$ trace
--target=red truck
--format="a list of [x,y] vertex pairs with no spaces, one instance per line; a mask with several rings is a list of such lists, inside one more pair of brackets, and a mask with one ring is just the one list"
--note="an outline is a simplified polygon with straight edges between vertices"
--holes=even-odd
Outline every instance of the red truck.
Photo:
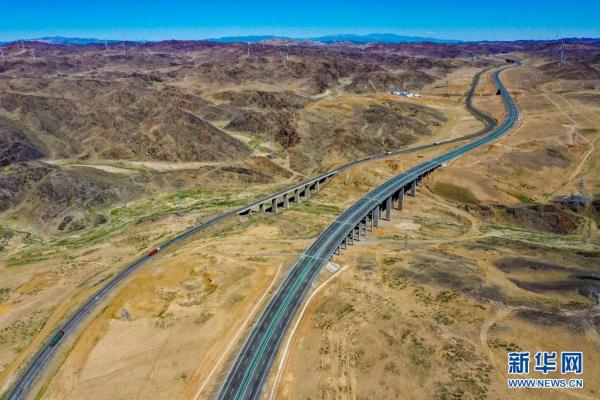
[[151,256],[155,256],[160,250],[160,247],[158,247],[154,249],[149,252],[148,256],[153,257]]

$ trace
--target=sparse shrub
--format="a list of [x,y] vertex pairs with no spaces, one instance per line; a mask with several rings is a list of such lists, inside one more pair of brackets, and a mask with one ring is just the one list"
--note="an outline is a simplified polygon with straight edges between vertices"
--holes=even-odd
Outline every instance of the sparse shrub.
[[444,325],[451,325],[455,322],[450,318],[449,318],[447,314],[443,311],[439,311],[434,314],[434,319],[439,323],[440,323]]
[[395,257],[388,257],[383,260],[383,264],[387,266],[392,265],[399,261],[400,261],[400,259]]

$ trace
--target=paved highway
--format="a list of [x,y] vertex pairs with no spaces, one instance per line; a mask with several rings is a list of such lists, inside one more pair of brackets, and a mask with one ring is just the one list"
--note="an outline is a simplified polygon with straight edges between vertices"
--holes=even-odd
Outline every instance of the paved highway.
[[291,186],[276,193],[269,195],[237,209],[212,218],[187,230],[163,244],[154,251],[139,258],[110,280],[108,284],[95,293],[65,321],[63,325],[55,329],[50,339],[37,352],[26,367],[23,373],[18,379],[9,394],[8,400],[24,399],[35,383],[52,357],[60,347],[61,343],[73,333],[85,317],[92,312],[98,304],[104,300],[113,289],[134,271],[158,253],[227,218],[246,213],[257,206],[290,191],[327,177],[333,176],[356,164],[382,158],[391,157],[395,155],[410,153],[450,143],[471,139],[489,132],[495,126],[496,121],[471,106],[471,99],[475,88],[478,82],[481,71],[473,79],[470,90],[466,97],[466,104],[469,111],[484,123],[485,127],[476,133],[441,142],[372,156],[349,162],[329,172]]
[[509,132],[518,120],[519,114],[517,105],[499,79],[500,72],[521,64],[517,61],[513,65],[496,70],[493,74],[494,82],[501,92],[506,111],[506,116],[502,124],[484,137],[450,151],[414,167],[387,181],[363,197],[349,208],[326,229],[297,261],[257,319],[226,377],[218,395],[220,400],[258,399],[261,395],[264,384],[276,356],[281,343],[289,326],[312,284],[335,251],[355,228],[357,224],[383,202],[401,188],[405,187],[441,165],[476,148],[485,145]]

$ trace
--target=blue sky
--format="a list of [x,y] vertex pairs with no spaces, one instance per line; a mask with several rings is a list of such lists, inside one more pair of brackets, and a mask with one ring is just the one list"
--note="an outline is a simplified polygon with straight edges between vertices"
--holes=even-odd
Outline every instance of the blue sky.
[[0,0],[0,41],[47,36],[72,36],[122,40],[199,39],[213,37],[256,34],[269,34],[306,37],[337,33],[365,33],[382,32],[450,39],[477,40],[553,39],[558,35],[562,37],[600,37],[600,1],[511,0],[497,1],[414,1],[353,1],[250,1],[153,1],[107,0],[100,2],[82,0],[26,1]]

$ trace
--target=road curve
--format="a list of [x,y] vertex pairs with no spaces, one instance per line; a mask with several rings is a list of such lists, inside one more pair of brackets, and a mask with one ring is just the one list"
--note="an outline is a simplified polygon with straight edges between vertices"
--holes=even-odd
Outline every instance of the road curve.
[[[67,319],[62,326],[56,328],[50,337],[54,338],[60,332],[64,333],[56,343],[52,344],[51,339],[46,341],[33,357],[10,391],[7,400],[13,400],[24,399],[59,348],[64,339],[71,336],[83,319],[94,310],[97,305],[105,299],[112,290],[135,270],[153,257],[146,253],[129,265],[110,280],[106,285],[91,296],[71,315]],[[160,245],[158,249],[162,252],[176,244],[181,242],[195,234],[224,220],[247,212],[258,205],[291,190],[302,187],[307,184],[327,177],[336,175],[353,165],[373,160],[411,153],[447,144],[454,143],[475,138],[489,132],[496,124],[495,120],[471,106],[471,100],[480,75],[487,70],[482,70],[474,77],[466,97],[466,107],[473,115],[484,123],[484,128],[475,133],[448,140],[401,150],[375,155],[371,157],[351,161],[321,175],[288,187],[278,192],[259,199],[239,208],[214,217],[189,229]]]
[[248,335],[246,340],[232,365],[218,394],[218,399],[226,400],[257,399],[261,396],[262,390],[279,348],[289,326],[312,284],[320,273],[323,267],[331,258],[336,250],[354,229],[358,222],[364,219],[383,202],[399,190],[406,187],[441,165],[474,149],[489,143],[509,132],[518,120],[519,116],[518,106],[498,77],[501,71],[521,65],[517,60],[513,65],[497,69],[493,74],[494,82],[502,94],[506,113],[503,123],[484,137],[450,151],[418,165],[390,179],[360,199],[349,208],[326,229],[296,262],[258,318]]

